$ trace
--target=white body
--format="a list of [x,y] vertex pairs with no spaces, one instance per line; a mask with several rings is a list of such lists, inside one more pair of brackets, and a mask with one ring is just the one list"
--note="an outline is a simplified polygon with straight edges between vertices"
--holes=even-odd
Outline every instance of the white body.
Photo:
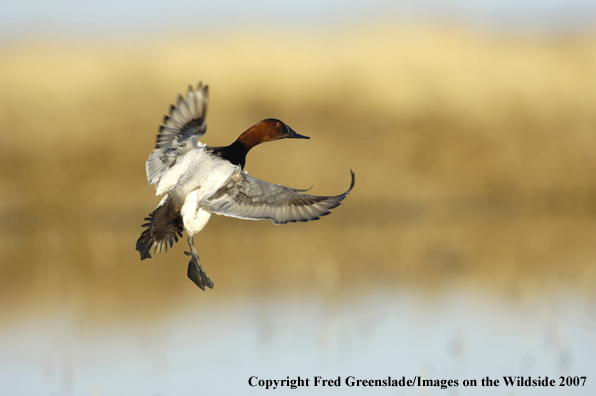
[[156,195],[168,194],[184,198],[184,202],[181,211],[185,229],[189,235],[194,235],[203,229],[210,219],[211,213],[209,209],[207,198],[216,193],[223,185],[227,183],[234,171],[239,167],[208,152],[203,144],[198,144],[195,149],[191,150],[178,159],[176,164],[161,174],[159,180],[156,184]]

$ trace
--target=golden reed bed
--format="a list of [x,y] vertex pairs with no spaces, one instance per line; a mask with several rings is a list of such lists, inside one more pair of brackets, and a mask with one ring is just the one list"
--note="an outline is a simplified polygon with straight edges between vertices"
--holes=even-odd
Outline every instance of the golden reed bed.
[[[517,296],[568,288],[590,296],[596,287],[596,36],[524,37],[467,30],[402,25],[395,27],[360,27],[340,32],[285,33],[267,31],[209,36],[188,33],[134,41],[81,41],[27,40],[0,47],[0,172],[2,191],[0,202],[0,300],[5,307],[21,307],[67,301],[82,312],[92,306],[98,316],[160,312],[181,296],[208,300],[274,292],[341,296],[356,289],[413,287],[437,292],[453,286]],[[260,118],[277,117],[312,140],[304,142],[284,141],[255,149],[248,157],[246,170],[255,177],[303,189],[314,183],[313,194],[332,194],[349,186],[349,168],[356,172],[357,185],[345,203],[320,222],[282,226],[217,217],[195,240],[205,266],[217,286],[212,292],[201,294],[185,276],[187,260],[180,245],[173,252],[142,263],[133,247],[144,217],[157,203],[145,179],[144,165],[163,115],[177,94],[201,79],[212,87],[206,144],[225,145]]]

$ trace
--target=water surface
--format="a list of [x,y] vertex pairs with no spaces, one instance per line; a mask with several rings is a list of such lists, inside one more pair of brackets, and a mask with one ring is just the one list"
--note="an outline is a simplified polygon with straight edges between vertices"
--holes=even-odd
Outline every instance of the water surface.
[[[362,394],[363,388],[346,386],[345,378],[365,379],[410,378],[458,380],[458,387],[365,388],[367,392],[398,395],[473,395],[478,394],[511,395],[592,395],[596,389],[593,375],[596,371],[596,309],[592,301],[570,294],[505,301],[468,292],[451,292],[431,297],[412,291],[393,292],[386,291],[352,296],[341,301],[327,301],[323,298],[251,298],[200,308],[187,305],[158,322],[142,324],[126,322],[101,325],[90,328],[75,317],[54,312],[41,313],[30,319],[3,323],[0,329],[0,347],[3,351],[0,366],[0,389],[4,395],[132,395],[264,394],[265,388],[248,386],[252,375],[262,379],[310,378],[310,386],[298,388],[278,387],[275,394]],[[502,376],[556,377],[563,376],[587,376],[586,386],[569,388],[504,388]],[[327,379],[341,379],[341,387],[313,387],[315,375]],[[482,388],[480,381],[485,376],[502,380],[499,388]],[[463,379],[477,379],[478,388],[463,387]]]

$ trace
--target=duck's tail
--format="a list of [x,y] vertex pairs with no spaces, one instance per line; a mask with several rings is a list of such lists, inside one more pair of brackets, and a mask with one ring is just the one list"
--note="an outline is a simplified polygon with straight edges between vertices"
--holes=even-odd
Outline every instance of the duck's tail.
[[174,243],[178,241],[178,237],[182,237],[183,225],[183,220],[180,213],[180,209],[176,204],[174,199],[167,196],[164,203],[160,204],[146,219],[148,222],[142,225],[145,229],[137,241],[136,248],[140,253],[142,259],[151,258],[151,248],[154,254],[160,253],[162,250],[166,251],[168,247],[172,247]]

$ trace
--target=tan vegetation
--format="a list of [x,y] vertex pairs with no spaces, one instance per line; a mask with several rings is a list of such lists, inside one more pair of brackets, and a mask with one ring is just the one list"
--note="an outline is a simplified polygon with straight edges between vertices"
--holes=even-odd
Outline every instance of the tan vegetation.
[[[69,301],[72,307],[99,317],[167,310],[173,299],[190,296],[200,302],[246,294],[275,292],[320,293],[333,298],[356,289],[411,287],[433,290],[449,287],[477,288],[510,296],[566,288],[592,294],[596,283],[596,37],[557,38],[497,36],[467,30],[401,26],[306,34],[259,32],[212,37],[185,35],[150,42],[86,43],[25,42],[0,49],[0,175],[3,194],[0,203],[0,294],[4,305],[48,303]],[[320,222],[282,226],[215,217],[196,239],[204,266],[215,283],[215,289],[203,294],[185,277],[187,260],[181,245],[151,260],[140,262],[134,246],[143,218],[159,202],[145,179],[144,165],[163,114],[179,92],[201,79],[212,87],[205,144],[226,145],[259,119],[276,116],[311,141],[281,141],[258,147],[248,156],[247,171],[258,178],[299,188],[313,187],[313,194],[336,194],[348,188],[350,167],[356,174],[356,187],[344,204]]]

